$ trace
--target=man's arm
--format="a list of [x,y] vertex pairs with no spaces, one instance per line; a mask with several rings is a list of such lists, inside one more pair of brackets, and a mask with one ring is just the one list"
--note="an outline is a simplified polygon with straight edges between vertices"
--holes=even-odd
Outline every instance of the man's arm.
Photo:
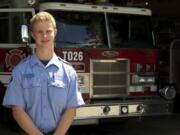
[[32,121],[30,117],[28,115],[24,110],[22,107],[17,106],[13,106],[12,109],[13,116],[14,118],[22,129],[29,135],[43,135],[35,125]]
[[76,114],[76,108],[70,108],[66,109],[66,110],[63,115],[61,121],[60,121],[54,134],[55,135],[65,135],[71,125],[74,118]]

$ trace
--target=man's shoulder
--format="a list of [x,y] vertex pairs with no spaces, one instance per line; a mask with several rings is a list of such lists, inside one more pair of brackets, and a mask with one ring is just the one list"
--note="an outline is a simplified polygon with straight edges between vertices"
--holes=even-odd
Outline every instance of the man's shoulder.
[[71,66],[73,65],[69,62],[65,60],[60,57],[58,57],[58,60],[64,64],[67,65]]
[[28,63],[31,59],[31,55],[28,56],[20,61],[18,64],[19,65],[24,65]]
[[59,57],[58,58],[59,60],[62,64],[64,68],[64,70],[71,72],[75,72],[75,70],[72,64],[69,62]]
[[14,69],[21,68],[19,69],[26,68],[29,64],[29,63],[31,56],[27,56],[27,57],[23,59],[16,65]]

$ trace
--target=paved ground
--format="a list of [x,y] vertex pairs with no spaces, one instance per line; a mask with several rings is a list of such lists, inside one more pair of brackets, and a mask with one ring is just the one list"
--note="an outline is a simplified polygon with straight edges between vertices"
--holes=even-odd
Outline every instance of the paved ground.
[[81,135],[180,135],[180,114],[176,115],[175,115],[167,117],[162,117],[142,118],[141,120],[135,119],[128,120],[126,123],[112,123],[96,126],[86,126],[78,128],[78,127],[71,128],[70,133],[72,135]]
[[[79,127],[75,126],[70,129],[70,135],[180,135],[180,114],[174,114],[176,115],[165,117],[154,117],[150,118],[148,117],[140,119],[142,120],[134,119],[128,120],[127,122],[123,123],[124,124],[118,122],[114,123],[109,123],[91,126],[83,126]],[[17,131],[11,127],[11,128],[4,124],[0,124],[0,135],[19,135],[18,131]]]
[[0,127],[0,135],[20,135],[18,132],[18,131],[13,128],[11,128],[5,124],[2,124],[1,122]]

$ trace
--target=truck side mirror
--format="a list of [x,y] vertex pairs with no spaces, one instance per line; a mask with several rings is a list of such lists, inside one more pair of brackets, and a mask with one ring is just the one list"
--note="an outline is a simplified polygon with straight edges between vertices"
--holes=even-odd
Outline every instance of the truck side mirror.
[[28,30],[28,26],[26,25],[21,25],[21,39],[23,43],[28,43],[29,39]]

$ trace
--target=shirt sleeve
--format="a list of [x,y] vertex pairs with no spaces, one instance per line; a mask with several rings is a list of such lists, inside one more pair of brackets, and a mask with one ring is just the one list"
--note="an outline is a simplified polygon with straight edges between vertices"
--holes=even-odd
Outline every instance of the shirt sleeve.
[[11,107],[13,105],[24,107],[25,107],[25,104],[23,96],[23,91],[21,83],[22,83],[22,75],[20,71],[21,70],[19,70],[16,68],[15,68],[12,73],[12,77],[10,82],[6,90],[5,95],[3,101],[3,106],[7,107]]
[[67,101],[67,108],[74,107],[78,107],[85,104],[83,98],[82,99],[82,94],[81,94],[77,78],[77,75],[75,71],[74,70],[73,74],[71,74],[69,87],[69,91]]

